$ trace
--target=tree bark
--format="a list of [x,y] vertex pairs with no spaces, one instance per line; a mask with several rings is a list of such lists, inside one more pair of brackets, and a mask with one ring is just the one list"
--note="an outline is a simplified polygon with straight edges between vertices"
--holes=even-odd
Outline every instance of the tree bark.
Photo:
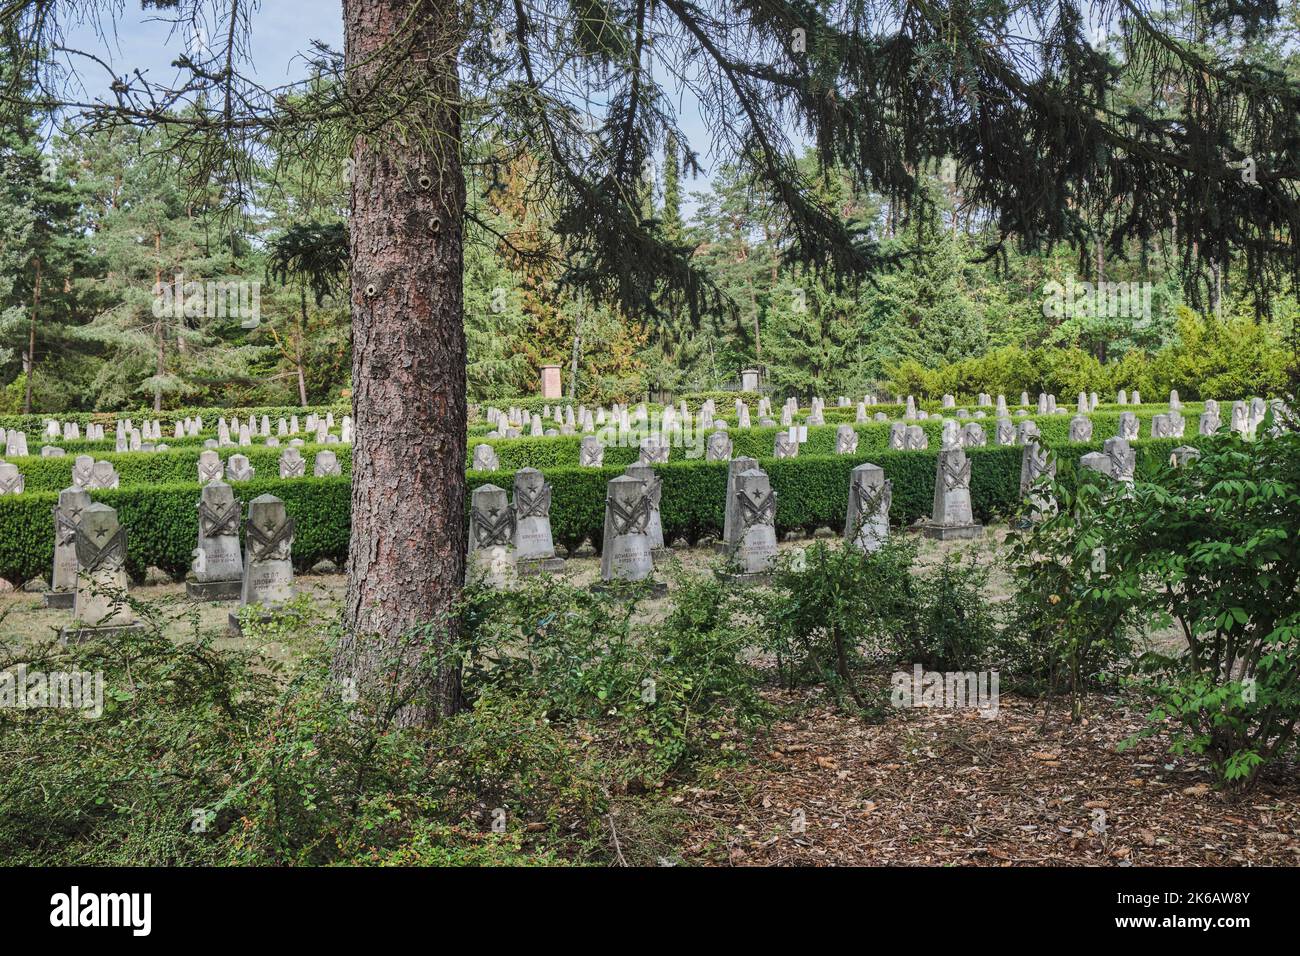
[[[438,133],[435,144],[424,149],[392,124],[353,142],[350,235],[354,437],[346,627],[333,664],[336,679],[353,681],[363,701],[373,701],[399,725],[427,725],[461,706],[459,666],[441,655],[458,633],[454,610],[465,575],[466,351],[462,310],[462,225],[465,190],[462,168],[455,4],[444,0],[344,0],[345,49],[352,95],[363,96],[372,82],[391,86],[393,63],[389,45],[404,28],[410,51],[399,71],[431,92],[418,119]],[[386,79],[375,78],[380,61],[384,61]]]
[[29,327],[29,345],[26,360],[26,369],[27,373],[25,387],[24,414],[29,416],[32,412],[37,320],[40,303],[42,283],[42,264],[40,258],[34,259],[35,269],[33,304]]
[[306,408],[307,400],[303,362],[303,348],[308,326],[308,315],[305,286],[300,291],[301,321],[296,345],[295,360],[298,388],[301,407]]
[[[159,315],[155,324],[155,331],[157,344],[156,367],[156,376],[160,380],[165,371],[165,341],[163,317]],[[161,232],[160,228],[155,231],[155,251],[157,264],[155,278],[155,289],[161,284]],[[157,412],[161,412],[161,386],[160,382],[155,385],[153,410]]]
[[575,402],[577,397],[579,363],[580,359],[581,337],[581,324],[582,314],[585,303],[585,299],[579,299],[575,313],[571,354],[571,370],[568,390],[570,402]]

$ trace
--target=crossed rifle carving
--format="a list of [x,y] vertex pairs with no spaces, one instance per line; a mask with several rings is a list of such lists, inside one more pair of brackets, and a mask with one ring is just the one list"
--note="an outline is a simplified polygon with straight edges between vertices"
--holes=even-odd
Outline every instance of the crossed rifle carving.
[[549,484],[544,483],[539,491],[534,495],[524,486],[517,486],[514,499],[514,506],[517,518],[521,519],[529,517],[548,517],[551,501],[552,489]]
[[862,517],[881,515],[887,516],[892,504],[892,481],[886,479],[882,485],[875,487],[860,480],[854,483],[853,488],[858,515]]
[[75,547],[79,568],[84,571],[93,572],[102,569],[117,570],[125,564],[127,539],[125,527],[119,527],[102,547],[95,544],[80,525],[75,528]]
[[198,508],[200,523],[200,534],[207,538],[229,535],[237,535],[240,512],[239,501],[234,501],[225,511],[219,511],[209,507],[206,502],[200,501]]
[[498,546],[507,546],[511,543],[515,526],[515,511],[508,506],[495,515],[476,508],[472,509],[472,526],[474,530],[476,548]]
[[294,528],[294,519],[288,518],[277,528],[266,530],[259,528],[251,519],[246,521],[245,526],[250,558],[255,561],[274,560],[284,560],[289,559]]
[[961,465],[955,468],[951,467],[945,462],[943,469],[945,491],[952,491],[961,488],[969,487],[971,472],[971,462],[967,458]]
[[638,497],[630,507],[626,507],[616,498],[608,496],[607,501],[614,530],[616,536],[631,534],[644,534],[647,528],[651,511],[651,501],[648,493]]
[[662,491],[662,479],[657,476],[653,476],[645,481],[645,485],[646,497],[649,509],[652,510],[659,507],[661,501]]
[[74,542],[79,521],[78,520],[82,510],[78,508],[72,509],[68,513],[56,506],[53,510],[56,526],[56,543],[62,547]]
[[736,495],[740,506],[740,516],[742,531],[758,524],[773,524],[776,505],[776,492],[769,490],[766,496],[760,499],[753,498],[744,491],[737,491]]

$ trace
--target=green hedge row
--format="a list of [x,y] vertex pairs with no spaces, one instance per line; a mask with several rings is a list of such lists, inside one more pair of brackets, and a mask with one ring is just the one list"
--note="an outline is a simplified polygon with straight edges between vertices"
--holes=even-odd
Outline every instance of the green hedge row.
[[[160,452],[113,453],[84,452],[111,462],[117,468],[123,487],[197,482],[197,462],[203,446],[189,443]],[[471,465],[474,445],[485,444],[495,447],[502,470],[510,473],[526,466],[543,470],[578,467],[581,435],[534,438],[494,439],[471,437],[467,445],[466,468]],[[25,476],[27,492],[57,491],[70,485],[74,454],[58,458],[41,458],[37,455],[11,459]],[[733,455],[770,459],[779,427],[732,429]],[[217,449],[224,462],[231,454],[244,453],[261,477],[278,477],[278,457],[287,444],[274,449],[260,445]],[[858,454],[878,455],[889,450],[890,422],[874,422],[853,425],[859,437]],[[800,449],[800,457],[833,456],[837,424],[809,427],[809,441]],[[1037,422],[1045,444],[1053,447],[1067,443],[1070,415],[1027,416]],[[1119,409],[1093,412],[1094,439],[1097,443],[1118,433]],[[351,446],[340,444],[323,445],[309,444],[300,449],[309,466],[317,450],[335,450],[344,475],[350,474]],[[606,466],[622,468],[636,461],[640,451],[635,439],[627,447],[607,447],[604,459]],[[932,447],[938,445],[943,424],[937,417],[916,422],[926,433]],[[1146,405],[1137,409],[1142,435],[1150,435],[1150,419],[1166,406]],[[1195,436],[1199,407],[1184,410],[1188,439]],[[967,420],[981,422],[992,444],[997,420],[990,418]],[[670,447],[670,462],[687,461],[688,448]]]
[[108,412],[55,412],[26,415],[0,415],[0,428],[8,429],[17,428],[26,432],[31,446],[33,438],[42,438],[47,419],[56,419],[60,422],[75,421],[83,428],[88,423],[93,422],[106,425],[106,431],[110,431],[117,420],[129,418],[136,422],[158,419],[163,423],[165,435],[176,420],[201,415],[207,428],[214,431],[218,418],[225,417],[228,421],[234,416],[245,422],[251,414],[260,419],[264,414],[275,423],[281,416],[287,420],[296,414],[301,422],[309,414],[314,412],[322,416],[332,411],[337,419],[346,414],[351,414],[351,404],[344,402],[303,407],[297,406],[265,406],[232,408],[210,407],[185,407],[154,412],[151,408]]
[[[777,530],[841,528],[844,520],[850,470],[866,460],[881,465],[893,483],[892,520],[903,526],[931,513],[937,451],[861,452],[852,456],[802,456],[794,459],[762,461],[778,494]],[[190,483],[91,492],[93,499],[116,507],[129,535],[128,571],[136,578],[150,565],[180,578],[188,569],[197,534],[197,487]],[[296,524],[294,564],[308,568],[325,557],[341,565],[347,554],[350,514],[350,494],[348,478],[288,480],[260,478],[234,486],[241,502],[267,492],[283,498]],[[662,518],[666,539],[695,541],[722,533],[727,463],[693,461],[667,464],[656,468],[663,481]],[[49,574],[53,555],[53,510],[58,493],[47,491],[0,498],[0,577],[16,584]],[[602,536],[606,483],[623,469],[609,465],[601,469],[554,468],[545,470],[553,488],[552,525],[556,544],[573,549],[589,538],[598,548]],[[972,508],[980,521],[1012,515],[1019,506],[1020,447],[972,448]],[[1178,440],[1152,440],[1137,446],[1139,472],[1165,461]],[[1102,446],[1100,442],[1061,446],[1057,451],[1061,481],[1072,482],[1079,456]],[[491,483],[511,489],[512,473],[469,472],[469,488]]]
[[[197,539],[197,490],[195,486],[170,485],[92,491],[91,498],[117,508],[119,520],[128,530],[128,573],[138,581],[147,567],[156,567],[180,579],[188,571]],[[327,557],[341,566],[347,555],[350,506],[350,482],[347,478],[305,479],[292,480],[258,479],[234,485],[238,499],[245,504],[258,495],[269,493],[282,498],[295,522],[294,560],[297,566],[306,568]],[[0,576],[16,584],[38,577],[49,579],[53,557],[53,508],[57,503],[58,493],[42,493],[0,497]]]
[[[541,469],[578,466],[582,435],[571,436],[504,438],[490,439],[471,436],[466,454],[471,462],[474,445],[487,444],[496,450],[502,471],[514,471],[526,466]],[[734,455],[764,459],[772,457],[775,437],[782,427],[756,427],[730,430]],[[800,448],[800,457],[833,455],[838,424],[831,424],[831,411],[847,412],[848,423],[853,423],[854,409],[827,409],[827,425],[809,427],[808,442]],[[888,451],[891,422],[870,422],[853,426],[859,437],[858,454],[876,454]],[[1068,443],[1070,415],[1031,416],[1011,417],[1013,424],[1028,418],[1037,423],[1045,445],[1054,446]],[[1098,411],[1089,416],[1093,423],[1093,438],[1098,443],[1117,434],[1121,411]],[[606,447],[604,460],[607,465],[623,467],[634,462],[640,453],[636,442],[632,440],[629,447]],[[1167,410],[1167,406],[1148,405],[1137,409],[1141,436],[1150,435],[1152,417]],[[937,445],[942,434],[942,420],[937,417],[914,422],[926,432],[931,447]],[[982,419],[957,419],[958,423],[977,422],[983,426],[990,446],[995,439],[996,419],[992,416]],[[1199,412],[1185,409],[1187,439],[1195,438]],[[672,446],[669,455],[670,462],[687,461],[688,448]]]
[[[185,484],[198,485],[198,458],[204,449],[198,445],[158,452],[91,453],[95,459],[112,463],[120,476],[120,488]],[[25,493],[42,492],[57,492],[71,485],[71,477],[75,456],[70,454],[60,457],[42,458],[38,456],[6,459],[17,465],[25,480]],[[244,454],[249,460],[258,478],[279,478],[279,455],[288,447],[287,443],[281,446],[268,448],[260,445],[214,449],[224,463],[234,454]],[[307,444],[298,449],[307,463],[306,470],[310,476],[315,453],[321,450],[335,451],[343,475],[351,475],[351,446],[342,444]]]

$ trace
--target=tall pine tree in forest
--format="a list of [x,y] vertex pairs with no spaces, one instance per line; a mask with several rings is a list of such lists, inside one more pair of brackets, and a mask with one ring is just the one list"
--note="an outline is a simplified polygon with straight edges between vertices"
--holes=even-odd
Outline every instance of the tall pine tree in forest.
[[48,353],[65,345],[68,328],[75,318],[73,283],[86,265],[86,249],[77,222],[79,199],[69,180],[67,166],[42,136],[42,114],[33,99],[32,80],[0,49],[0,86],[9,89],[14,100],[9,122],[0,124],[0,285],[0,370],[18,360],[24,380],[22,412],[31,414],[40,360]]

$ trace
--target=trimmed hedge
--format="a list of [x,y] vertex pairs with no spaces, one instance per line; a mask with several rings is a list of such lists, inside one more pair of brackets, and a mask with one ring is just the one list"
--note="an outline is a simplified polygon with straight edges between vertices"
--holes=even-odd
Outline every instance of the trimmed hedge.
[[[121,486],[197,483],[197,461],[204,448],[193,440],[161,452],[98,452],[93,448],[113,446],[103,442],[77,451],[113,463],[121,478]],[[487,439],[470,435],[466,451],[466,469],[471,466],[474,446],[485,443],[496,449],[502,471],[512,472],[528,466],[542,470],[578,467],[582,435]],[[70,485],[74,456],[69,442],[69,454],[59,458],[42,458],[37,454],[9,459],[25,477],[27,492],[58,491]],[[775,436],[783,427],[730,429],[734,455],[765,459],[771,458]],[[261,444],[216,449],[224,463],[231,454],[245,453],[260,477],[277,477],[279,455],[288,445],[269,448]],[[872,422],[853,425],[859,437],[858,455],[879,455],[888,452],[891,422]],[[800,448],[800,457],[833,456],[837,424],[809,427],[809,441]],[[1052,447],[1067,443],[1070,417],[1066,415],[1028,416],[1038,424],[1044,443]],[[625,468],[639,457],[638,439],[644,433],[634,430],[628,446],[607,446],[604,459],[608,467]],[[1113,409],[1091,413],[1096,443],[1117,433],[1122,406]],[[344,476],[350,475],[352,446],[338,443],[321,446],[313,443],[300,448],[309,465],[317,450],[335,451]],[[1136,406],[1142,435],[1149,435],[1151,418],[1167,409],[1165,405]],[[915,422],[926,432],[931,446],[937,446],[941,437],[942,419],[932,418]],[[1200,407],[1190,403],[1184,409],[1190,442]],[[993,439],[997,419],[956,419],[960,423],[975,421],[983,425],[990,443]],[[693,461],[685,457],[690,448],[670,447],[670,462]],[[844,412],[851,423],[855,409],[826,409],[829,421],[832,411]],[[699,456],[703,456],[704,433],[700,435]],[[1013,416],[1013,423],[1025,419]]]
[[[937,451],[866,451],[850,456],[805,456],[784,460],[762,460],[778,496],[776,521],[779,532],[843,527],[850,470],[866,460],[880,465],[893,483],[893,523],[904,526],[931,512]],[[128,572],[137,579],[151,565],[180,579],[188,569],[197,536],[197,482],[91,492],[92,498],[117,508],[121,522],[128,528]],[[347,555],[350,519],[350,484],[347,478],[281,480],[262,478],[233,485],[241,503],[268,492],[282,498],[295,522],[294,564],[304,569],[327,557],[341,566]],[[661,513],[666,539],[692,542],[721,534],[727,462],[688,461],[656,466],[664,484]],[[53,556],[53,511],[58,492],[46,491],[0,497],[0,576],[16,584],[49,574]],[[588,539],[599,549],[603,526],[606,483],[623,469],[611,464],[601,469],[557,468],[543,469],[553,488],[552,527],[556,543],[572,550]],[[972,507],[979,521],[1012,515],[1019,505],[1020,447],[972,448]],[[1136,446],[1140,474],[1167,458],[1177,444],[1197,444],[1197,440],[1146,440]],[[1102,447],[1100,441],[1057,448],[1061,481],[1072,482],[1079,455]],[[469,472],[469,489],[491,483],[510,489],[513,473]]]
[[56,419],[60,422],[75,421],[84,429],[85,424],[92,422],[103,424],[111,431],[117,420],[129,418],[136,422],[158,419],[163,423],[165,434],[176,420],[200,415],[214,433],[217,420],[224,416],[228,421],[234,416],[246,422],[251,414],[260,419],[264,414],[274,422],[281,417],[287,419],[296,414],[300,421],[313,412],[322,416],[328,412],[334,412],[336,419],[351,412],[350,402],[306,406],[266,406],[227,408],[215,407],[186,407],[156,412],[150,408],[107,412],[51,412],[28,415],[0,415],[0,428],[8,429],[17,428],[26,432],[31,446],[33,438],[42,439],[46,420]]
[[[111,462],[119,473],[120,489],[185,484],[198,487],[198,458],[204,449],[199,445],[159,452],[91,453],[95,459]],[[36,456],[6,459],[17,465],[25,480],[26,493],[39,492],[57,492],[70,486],[75,456],[66,455],[62,457],[43,458]],[[244,447],[228,446],[216,450],[224,465],[233,454],[244,454],[253,466],[257,480],[278,478],[280,453],[288,447],[287,443],[279,447],[252,446]],[[351,469],[351,445],[337,444],[307,444],[299,449],[310,473],[315,453],[321,450],[335,451],[343,476],[349,476]]]
[[[495,448],[503,472],[528,467],[543,469],[578,466],[580,444],[584,435],[570,436],[504,438],[490,439],[471,436],[467,448],[467,467],[471,464],[474,445],[486,444]],[[755,427],[747,429],[729,429],[734,455],[765,459],[771,458],[776,434],[786,429],[779,427]],[[838,424],[833,422],[832,412],[841,412],[851,425],[856,414],[855,409],[829,409],[825,410],[828,425],[809,427],[808,442],[800,447],[800,457],[833,455]],[[859,437],[858,454],[879,454],[889,451],[889,438],[892,422],[873,422],[853,425]],[[1044,443],[1051,447],[1068,443],[1070,415],[1012,416],[1013,424],[1029,418],[1038,424]],[[1122,406],[1113,411],[1099,411],[1089,414],[1094,426],[1093,437],[1098,446],[1103,439],[1117,435]],[[603,460],[610,466],[624,467],[638,459],[637,438],[644,433],[634,430],[628,447],[608,446]],[[1153,416],[1167,411],[1167,406],[1147,405],[1126,409],[1137,412],[1141,436],[1149,435]],[[942,418],[933,418],[907,423],[919,425],[926,433],[931,446],[938,445],[942,431]],[[997,419],[991,416],[983,419],[955,419],[958,423],[977,422],[984,427],[988,441],[993,443]],[[1189,405],[1184,407],[1188,441],[1195,436],[1197,418],[1200,412]],[[688,449],[674,445],[669,452],[669,462],[686,461]],[[707,432],[699,436],[701,457]]]
[[[156,567],[180,580],[189,568],[198,537],[197,492],[196,486],[167,485],[158,487],[97,490],[90,492],[92,499],[114,507],[128,534],[128,574],[138,581],[147,567]],[[271,493],[285,500],[287,512],[295,520],[294,564],[304,569],[327,557],[341,566],[347,557],[350,517],[350,481],[345,478],[305,478],[296,480],[258,479],[233,485],[237,497],[244,507],[254,496]],[[59,497],[55,492],[0,497],[0,576],[18,584],[34,577],[49,578],[53,557],[53,509]]]

